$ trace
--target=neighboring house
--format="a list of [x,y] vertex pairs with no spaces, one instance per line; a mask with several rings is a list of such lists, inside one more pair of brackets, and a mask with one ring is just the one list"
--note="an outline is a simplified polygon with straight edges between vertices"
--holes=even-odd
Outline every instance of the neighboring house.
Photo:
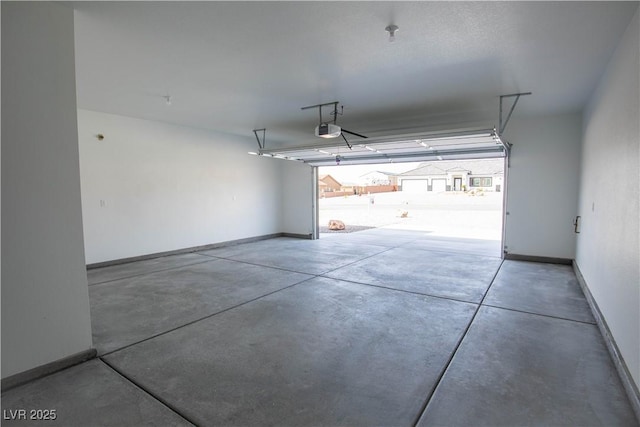
[[341,183],[331,176],[332,175],[320,175],[318,178],[318,186],[320,193],[341,191],[341,187],[342,187]]
[[388,172],[378,171],[373,171],[362,175],[359,177],[360,185],[365,186],[395,185],[397,185],[397,174]]
[[436,161],[422,163],[418,168],[402,173],[397,176],[402,191],[415,193],[428,192],[459,191],[465,191],[475,189],[500,192],[503,188],[504,166],[504,159],[497,159]]
[[357,191],[358,186],[356,183],[348,182],[344,182],[341,187],[341,191],[345,192],[354,193]]

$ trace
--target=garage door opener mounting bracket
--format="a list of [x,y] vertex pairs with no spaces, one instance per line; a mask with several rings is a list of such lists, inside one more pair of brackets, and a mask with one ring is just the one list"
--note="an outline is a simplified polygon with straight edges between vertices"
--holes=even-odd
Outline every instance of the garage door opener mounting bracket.
[[[504,139],[502,136],[507,125],[515,108],[517,103],[521,96],[531,95],[533,92],[525,92],[523,93],[518,93],[503,95],[500,96],[499,111],[499,124],[498,128],[497,133],[498,138],[503,145],[505,149],[507,156],[507,166],[510,167],[510,156],[511,152],[512,144]],[[513,103],[505,120],[503,122],[503,100],[506,98],[515,98]]]
[[[260,150],[263,150],[265,147],[266,132],[266,128],[261,128],[263,129],[254,129],[253,132],[255,136]],[[262,132],[262,142],[260,139],[258,132]]]
[[[531,95],[533,92],[526,92],[524,93],[517,93],[505,95],[500,96],[499,121],[499,125],[498,132],[499,130],[499,135],[501,138],[509,121],[517,103],[521,96]],[[515,99],[508,114],[506,118],[503,123],[503,98],[512,98],[515,97]]]

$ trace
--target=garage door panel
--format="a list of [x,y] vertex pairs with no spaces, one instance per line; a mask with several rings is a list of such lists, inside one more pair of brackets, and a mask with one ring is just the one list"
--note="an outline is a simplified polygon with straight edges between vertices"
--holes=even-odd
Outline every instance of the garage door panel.
[[435,192],[441,192],[446,191],[446,179],[433,179],[432,182],[432,191]]
[[402,180],[402,191],[410,193],[426,193],[428,190],[428,182],[426,179],[422,180]]

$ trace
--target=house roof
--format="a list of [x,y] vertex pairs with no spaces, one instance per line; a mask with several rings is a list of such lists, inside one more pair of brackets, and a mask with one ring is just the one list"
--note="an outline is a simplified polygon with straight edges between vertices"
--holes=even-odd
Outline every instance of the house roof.
[[360,175],[360,177],[364,177],[368,175],[375,174],[381,174],[387,176],[392,176],[399,175],[396,173],[380,171],[371,171],[364,174]]
[[459,161],[458,164],[468,170],[469,170],[471,175],[500,175],[504,173],[505,162],[503,158],[499,159],[473,160],[463,161]]
[[421,164],[418,168],[399,174],[399,176],[419,176],[440,175],[446,175],[446,171],[440,167],[433,165],[437,162],[429,162]]
[[318,180],[328,185],[329,185],[329,181],[333,182],[336,186],[341,186],[341,183],[329,174],[325,174],[323,175],[319,175]]
[[455,167],[446,169],[447,172],[451,172],[460,171],[470,172],[470,170],[466,168],[457,166]]
[[415,169],[400,174],[400,176],[418,176],[445,175],[450,172],[462,171],[466,171],[471,175],[498,175],[503,174],[504,168],[504,159],[498,159],[466,160],[437,161],[422,163]]

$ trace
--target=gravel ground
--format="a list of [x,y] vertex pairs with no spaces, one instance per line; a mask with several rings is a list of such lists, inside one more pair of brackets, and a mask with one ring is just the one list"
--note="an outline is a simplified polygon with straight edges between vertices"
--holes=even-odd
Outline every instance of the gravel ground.
[[[503,193],[486,193],[481,196],[471,196],[467,194],[450,192],[440,193],[416,194],[397,192],[358,196],[352,196],[321,199],[319,203],[319,219],[322,233],[331,219],[341,220],[354,231],[360,231],[355,227],[380,227],[409,230],[429,231],[436,235],[490,239],[500,239],[502,232],[502,213]],[[402,212],[407,212],[407,218],[401,218]]]
[[376,227],[357,225],[351,225],[345,224],[346,229],[342,230],[331,230],[326,226],[320,226],[319,229],[320,233],[349,233],[366,230],[371,229]]

